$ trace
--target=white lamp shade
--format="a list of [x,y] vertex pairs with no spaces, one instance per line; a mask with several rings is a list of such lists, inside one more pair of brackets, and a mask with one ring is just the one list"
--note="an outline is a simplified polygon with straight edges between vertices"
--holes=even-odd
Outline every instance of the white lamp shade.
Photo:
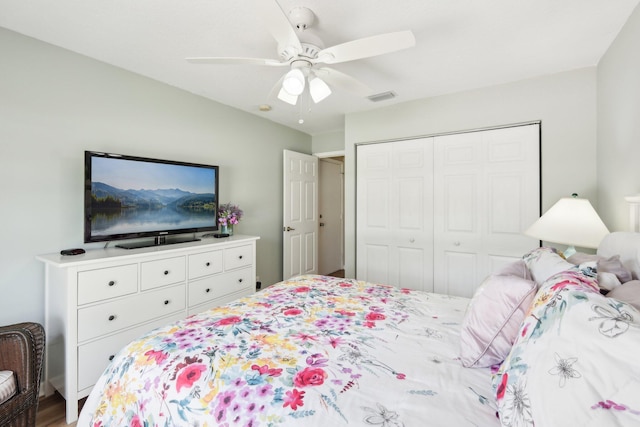
[[296,105],[299,96],[291,95],[283,88],[281,88],[278,94],[278,98],[283,101],[287,103],[292,105]]
[[561,199],[554,205],[526,230],[525,234],[543,241],[587,248],[596,248],[609,231],[587,199],[568,197]]
[[305,77],[302,71],[298,68],[294,68],[289,71],[286,75],[284,79],[282,84],[282,88],[289,94],[294,96],[298,96],[304,91],[305,85]]
[[330,88],[324,81],[317,77],[312,77],[314,78],[310,78],[309,84],[309,88],[310,92],[312,98],[315,103],[319,103],[327,97],[332,93]]

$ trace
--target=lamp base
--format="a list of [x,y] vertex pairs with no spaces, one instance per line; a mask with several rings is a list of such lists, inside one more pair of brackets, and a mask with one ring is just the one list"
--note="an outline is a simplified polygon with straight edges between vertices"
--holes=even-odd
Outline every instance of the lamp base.
[[563,253],[564,258],[566,259],[573,255],[577,252],[574,246],[572,245],[573,246],[569,246]]

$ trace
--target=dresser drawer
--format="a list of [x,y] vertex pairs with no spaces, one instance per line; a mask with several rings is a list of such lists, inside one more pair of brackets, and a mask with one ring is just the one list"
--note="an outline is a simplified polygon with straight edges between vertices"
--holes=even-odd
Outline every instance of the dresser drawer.
[[189,279],[192,279],[202,277],[213,274],[219,273],[223,271],[223,250],[215,250],[217,251],[204,252],[204,253],[189,255],[188,265],[189,267]]
[[137,291],[137,264],[126,265],[78,272],[78,287],[77,289],[78,305],[80,305],[134,293]]
[[78,341],[80,342],[135,325],[139,323],[180,311],[185,309],[185,284],[169,288],[143,293],[106,303],[84,308],[78,309]]
[[243,291],[250,292],[254,285],[251,276],[252,270],[250,266],[246,268],[240,269],[197,280],[189,283],[189,307],[197,305],[226,295]]
[[78,390],[83,390],[94,385],[102,373],[107,367],[112,359],[122,348],[135,339],[154,329],[184,317],[180,314],[158,319],[154,321],[122,332],[118,334],[109,336],[78,347],[78,371],[77,384]]
[[210,309],[224,305],[237,299],[245,297],[249,295],[253,291],[249,289],[236,293],[228,294],[221,297],[204,303],[196,306],[190,306],[188,309],[188,316],[192,315],[197,314]]
[[186,280],[186,273],[185,256],[170,258],[154,261],[145,262],[141,264],[141,289],[146,290],[182,282]]
[[240,247],[225,249],[224,254],[224,269],[227,270],[233,269],[250,265],[253,263],[253,246],[251,245],[240,246]]

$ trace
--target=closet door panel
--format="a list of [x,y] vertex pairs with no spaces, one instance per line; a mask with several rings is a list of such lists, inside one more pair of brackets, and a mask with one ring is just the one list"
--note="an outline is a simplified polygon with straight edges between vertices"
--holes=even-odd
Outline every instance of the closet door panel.
[[393,252],[392,243],[392,228],[391,207],[392,187],[391,144],[373,144],[357,147],[357,212],[356,216],[357,226],[357,237],[356,248],[357,254],[356,277],[361,280],[383,283],[389,283],[391,265],[390,258]]
[[433,291],[432,269],[433,259],[432,193],[433,189],[432,174],[433,155],[431,138],[357,146],[357,179],[356,275],[358,279],[378,282],[415,289]]
[[540,206],[539,125],[530,125],[483,132],[483,142],[486,146],[487,157],[485,171],[487,210],[487,220],[484,235],[487,245],[487,254],[495,256],[511,256],[525,253],[539,244],[536,240],[524,235],[523,231],[539,218]]
[[[435,197],[434,234],[435,238],[434,259],[434,277],[436,289],[447,289],[449,293],[470,297],[487,275],[503,267],[511,260],[515,260],[538,244],[521,233],[539,216],[540,189],[539,184],[539,124],[437,137],[434,143],[434,173]],[[470,265],[471,254],[475,255],[472,269]],[[465,274],[457,272],[466,268],[471,268]]]
[[441,280],[436,280],[434,284],[434,290],[436,293],[469,297],[473,296],[476,287],[475,280],[479,263],[478,254],[474,252],[452,251],[445,250],[441,259],[443,263],[440,267],[441,272],[440,275]]

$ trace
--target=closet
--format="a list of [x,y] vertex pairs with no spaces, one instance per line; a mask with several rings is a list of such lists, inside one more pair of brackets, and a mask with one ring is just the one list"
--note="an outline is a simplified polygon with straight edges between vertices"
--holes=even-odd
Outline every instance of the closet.
[[536,240],[523,235],[522,231],[537,219],[540,213],[540,123],[380,143],[358,145],[356,149],[356,274],[358,279],[433,292],[470,297],[485,277],[538,245]]

